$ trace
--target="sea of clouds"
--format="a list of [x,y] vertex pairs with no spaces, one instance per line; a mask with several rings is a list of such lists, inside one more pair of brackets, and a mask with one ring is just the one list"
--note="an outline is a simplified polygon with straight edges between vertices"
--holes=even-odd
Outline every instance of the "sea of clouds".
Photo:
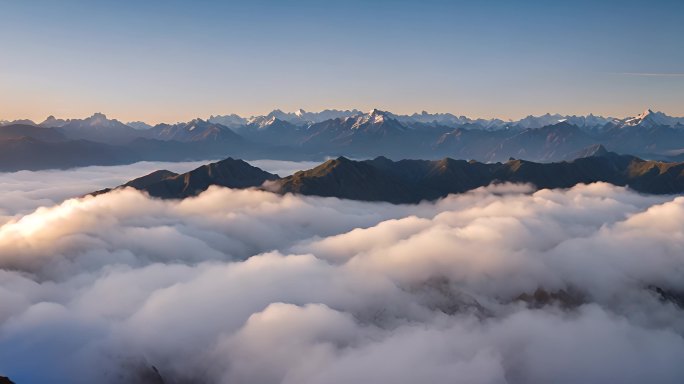
[[[684,197],[642,195],[607,184],[579,185],[568,190],[535,191],[524,185],[495,186],[416,205],[391,205],[213,187],[197,197],[179,201],[160,201],[128,188],[99,196],[61,200],[120,183],[159,168],[183,172],[198,165],[143,163],[127,166],[0,174],[0,189],[7,198],[0,202],[0,371],[18,383],[178,383],[286,383],[290,384],[413,383],[684,383],[684,310]],[[264,169],[286,174],[309,165],[260,163]]]

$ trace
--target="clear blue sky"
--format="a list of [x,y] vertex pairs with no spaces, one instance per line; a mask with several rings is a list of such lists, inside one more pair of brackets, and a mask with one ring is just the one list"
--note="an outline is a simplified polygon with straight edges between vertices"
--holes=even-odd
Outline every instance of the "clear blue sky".
[[451,112],[471,116],[512,118],[548,112],[576,114],[635,115],[648,106],[675,115],[684,115],[684,1],[277,1],[39,1],[0,0],[0,120],[26,117],[41,120],[51,113],[60,117],[82,117],[98,110],[121,120],[173,121],[224,113],[261,114],[273,109],[378,108],[404,113],[416,111]]

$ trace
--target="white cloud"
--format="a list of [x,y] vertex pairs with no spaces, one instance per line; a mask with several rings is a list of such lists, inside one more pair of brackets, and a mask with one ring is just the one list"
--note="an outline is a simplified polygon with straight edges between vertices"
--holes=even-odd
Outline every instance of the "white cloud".
[[[684,292],[684,198],[641,195],[603,183],[533,193],[521,187],[482,189],[435,202],[401,206],[216,188],[182,202],[154,200],[131,189],[90,198],[71,200],[24,215],[18,213],[0,228],[0,372],[18,382],[136,382],[155,365],[167,382],[250,383],[289,383],[412,382],[451,383],[643,382],[680,383],[684,377],[684,317],[681,309],[647,288],[654,285],[670,292]],[[540,288],[552,293],[563,289],[585,304],[566,309],[552,303],[529,307],[515,298]]]
[[[93,166],[63,170],[23,171],[0,173],[0,192],[4,198],[0,202],[0,224],[17,214],[27,213],[41,206],[51,206],[66,199],[80,196],[107,187],[115,187],[133,179],[160,169],[165,169],[179,173],[186,172],[203,165],[211,161],[193,161],[189,162],[141,162],[133,164],[117,166]],[[249,163],[266,171],[286,176],[299,170],[312,168],[319,163],[267,160],[250,160]]]

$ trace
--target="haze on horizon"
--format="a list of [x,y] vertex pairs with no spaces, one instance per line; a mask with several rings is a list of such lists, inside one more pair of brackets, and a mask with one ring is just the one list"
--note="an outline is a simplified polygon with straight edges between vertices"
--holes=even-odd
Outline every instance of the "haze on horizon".
[[481,3],[434,1],[415,2],[397,1],[293,2],[283,3],[270,1],[230,2],[206,1],[191,2],[167,1],[131,2],[43,1],[21,2],[1,0],[0,47],[6,60],[0,61],[0,119],[28,118],[40,121],[49,115],[68,118],[86,117],[99,110],[122,121],[172,122],[218,114],[259,115],[278,107],[285,111],[359,108],[367,110],[375,107],[397,113],[447,112],[474,117],[519,118],[533,113],[596,114],[620,117],[631,116],[649,107],[675,116],[684,116],[684,25],[680,19],[684,9],[682,1],[579,1],[549,4],[530,1]]

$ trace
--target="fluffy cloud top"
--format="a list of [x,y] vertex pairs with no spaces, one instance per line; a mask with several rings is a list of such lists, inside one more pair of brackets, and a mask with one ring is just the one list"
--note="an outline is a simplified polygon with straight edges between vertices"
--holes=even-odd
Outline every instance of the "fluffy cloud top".
[[[605,184],[591,184],[564,190],[544,190],[533,193],[521,186],[485,188],[432,203],[404,206],[274,194],[259,191],[212,188],[195,198],[178,201],[156,201],[130,188],[95,197],[74,199],[29,213],[10,212],[0,231],[0,372],[18,382],[155,382],[157,370],[165,382],[248,383],[549,383],[681,383],[684,379],[684,318],[680,300],[684,285],[684,197],[645,196]],[[40,196],[22,195],[26,201],[41,200]]]

